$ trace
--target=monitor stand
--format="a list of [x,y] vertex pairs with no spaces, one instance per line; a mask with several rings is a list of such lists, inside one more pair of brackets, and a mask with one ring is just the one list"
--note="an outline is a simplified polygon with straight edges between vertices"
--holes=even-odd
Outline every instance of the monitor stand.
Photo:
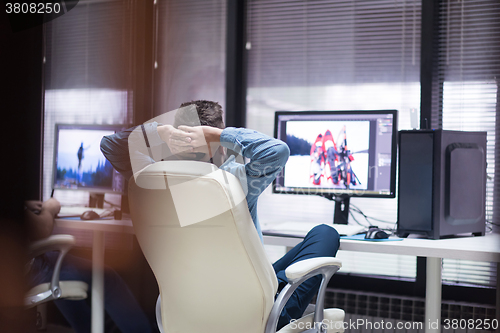
[[333,223],[336,224],[343,224],[348,225],[349,210],[350,196],[335,196],[331,194],[326,194],[328,195],[322,195],[326,198],[330,200],[335,201],[335,206]]

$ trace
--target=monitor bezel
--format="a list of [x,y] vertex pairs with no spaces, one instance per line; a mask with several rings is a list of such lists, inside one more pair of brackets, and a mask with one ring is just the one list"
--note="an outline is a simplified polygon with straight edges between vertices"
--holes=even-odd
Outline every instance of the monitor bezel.
[[274,128],[274,137],[278,139],[278,125],[279,117],[285,115],[351,115],[349,114],[393,115],[391,158],[390,193],[384,194],[366,193],[362,191],[353,190],[352,193],[340,192],[335,189],[322,189],[318,192],[318,188],[308,187],[300,188],[300,191],[277,188],[277,179],[274,179],[272,186],[272,192],[276,194],[311,195],[318,195],[326,197],[338,197],[342,198],[351,197],[374,198],[385,198],[390,199],[396,197],[396,179],[397,157],[398,115],[398,111],[394,109],[384,109],[380,110],[333,110],[323,111],[319,110],[299,111],[275,111]]
[[[55,123],[54,141],[53,154],[52,177],[52,182],[51,184],[52,190],[63,191],[79,191],[95,193],[109,193],[121,195],[125,193],[126,189],[124,189],[121,191],[117,191],[109,188],[93,187],[65,188],[55,187],[56,178],[57,170],[57,155],[59,139],[59,129],[71,129],[94,130],[111,130],[116,133],[125,129],[126,127],[123,125],[101,124],[77,124],[59,123]],[[113,173],[115,174],[118,172],[113,167]]]

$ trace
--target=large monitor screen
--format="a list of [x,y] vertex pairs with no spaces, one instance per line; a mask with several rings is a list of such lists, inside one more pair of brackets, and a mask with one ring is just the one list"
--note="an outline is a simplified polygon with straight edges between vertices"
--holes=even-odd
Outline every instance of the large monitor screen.
[[55,141],[53,184],[53,189],[85,190],[95,192],[123,192],[123,179],[121,175],[115,171],[110,163],[104,156],[100,150],[100,143],[103,136],[112,135],[122,127],[101,125],[68,125],[56,124]]
[[290,158],[274,183],[273,192],[278,193],[330,195],[342,196],[395,197],[397,114],[397,110],[380,110],[378,111],[314,111],[292,112],[280,111],[275,113],[275,137],[285,142],[290,147]]

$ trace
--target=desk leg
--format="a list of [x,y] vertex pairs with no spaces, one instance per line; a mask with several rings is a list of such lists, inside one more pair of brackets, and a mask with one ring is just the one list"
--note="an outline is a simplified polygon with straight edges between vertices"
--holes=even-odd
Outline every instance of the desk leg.
[[92,291],[91,314],[91,333],[104,333],[104,232],[95,230],[93,232],[92,266]]
[[426,287],[425,310],[425,320],[424,324],[426,333],[430,333],[432,332],[439,333],[441,330],[441,306],[442,284],[442,258],[428,257],[426,267]]

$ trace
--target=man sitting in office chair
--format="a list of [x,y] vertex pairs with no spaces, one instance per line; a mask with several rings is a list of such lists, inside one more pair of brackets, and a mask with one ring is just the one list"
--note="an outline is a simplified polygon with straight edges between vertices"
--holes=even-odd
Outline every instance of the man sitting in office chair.
[[[257,205],[258,197],[277,176],[289,157],[289,148],[285,143],[253,130],[242,128],[224,127],[222,106],[215,102],[200,100],[182,104],[176,114],[173,126],[151,122],[141,126],[143,137],[147,146],[147,152],[134,151],[133,145],[129,146],[129,137],[135,128],[104,137],[101,142],[101,151],[114,167],[126,177],[130,178],[133,174],[150,164],[162,160],[188,159],[214,163],[221,169],[231,173],[239,179],[246,194],[247,203],[253,222],[262,241],[263,237],[257,214]],[[288,283],[285,273],[286,268],[296,262],[317,257],[335,256],[339,246],[339,235],[335,229],[326,225],[321,225],[312,229],[302,241],[273,265],[279,283],[278,292]],[[320,275],[310,279],[298,287],[282,311],[278,324],[278,329],[288,324],[291,320],[300,318],[319,288],[321,280]],[[247,164],[238,163],[233,156],[225,161],[227,148],[238,153],[250,160]],[[195,110],[194,114],[189,110],[190,107]],[[134,156],[129,156],[129,147],[130,151]]]

